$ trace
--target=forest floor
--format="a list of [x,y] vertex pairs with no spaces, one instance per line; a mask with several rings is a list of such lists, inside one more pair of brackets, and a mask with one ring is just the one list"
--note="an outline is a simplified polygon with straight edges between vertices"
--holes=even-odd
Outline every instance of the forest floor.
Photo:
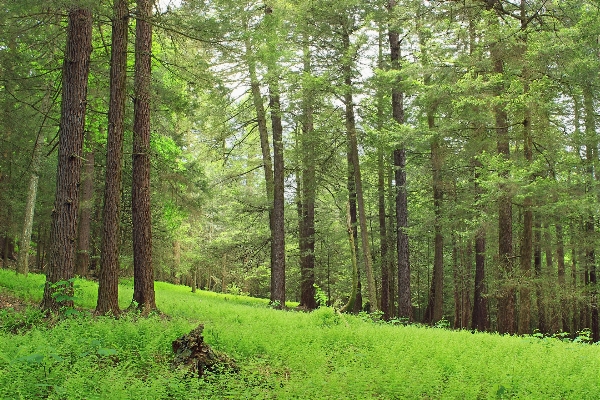
[[[157,305],[164,314],[143,318],[134,313],[125,313],[118,319],[94,316],[88,312],[59,316],[49,321],[39,308],[45,277],[39,274],[17,275],[11,270],[0,269],[0,398],[49,399],[129,399],[136,398],[169,399],[396,399],[600,399],[600,346],[555,338],[521,337],[417,326],[395,325],[372,320],[368,315],[345,315],[325,306],[310,313],[270,309],[268,300],[202,291],[192,293],[188,287],[155,282]],[[216,370],[198,379],[198,369],[189,371],[186,356],[196,351],[209,352],[197,343],[204,341],[219,354],[228,354],[235,363],[233,370]],[[75,309],[92,310],[97,300],[97,282],[77,278]],[[133,293],[133,280],[122,279],[119,288],[119,302],[122,309],[129,307]],[[199,332],[190,339],[189,332]],[[183,357],[185,362],[175,363]]]
[[26,301],[22,299],[7,293],[0,292],[0,310],[7,309],[12,309],[17,312],[23,311],[29,306],[33,306],[34,303]]

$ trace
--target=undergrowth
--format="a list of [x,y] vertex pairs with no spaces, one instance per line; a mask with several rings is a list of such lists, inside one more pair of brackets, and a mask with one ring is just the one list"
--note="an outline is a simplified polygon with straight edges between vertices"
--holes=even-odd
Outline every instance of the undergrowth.
[[[238,295],[201,292],[191,293],[190,288],[156,282],[157,306],[170,318],[140,318],[134,314],[125,314],[122,318],[94,317],[87,313],[63,317],[48,325],[34,306],[18,312],[7,310],[0,311],[0,398],[107,399],[363,399],[596,399],[600,397],[600,346],[566,342],[556,338],[514,337],[403,325],[401,321],[382,323],[367,314],[357,316],[341,315],[331,308],[323,307],[311,313],[272,310],[267,301]],[[207,343],[234,358],[241,371],[237,374],[214,374],[199,380],[171,367],[171,342],[199,324],[205,324],[204,336]],[[43,276],[15,277],[14,272],[0,270],[0,291],[10,290],[13,294],[37,302],[41,299]],[[92,308],[95,304],[96,283],[78,279],[75,307]],[[120,303],[124,309],[131,300],[132,286],[126,281],[120,288]]]

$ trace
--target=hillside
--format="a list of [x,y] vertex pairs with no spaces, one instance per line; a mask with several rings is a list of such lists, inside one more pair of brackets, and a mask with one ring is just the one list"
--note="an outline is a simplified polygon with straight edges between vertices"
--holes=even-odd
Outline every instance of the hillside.
[[[0,398],[105,399],[290,399],[456,399],[485,399],[508,398],[537,399],[597,399],[600,395],[600,351],[599,346],[530,337],[505,337],[498,335],[375,323],[363,317],[338,314],[328,307],[311,313],[271,310],[265,300],[204,292],[191,293],[189,287],[156,282],[157,305],[165,315],[144,318],[131,313],[118,320],[106,317],[94,318],[86,313],[48,322],[33,306],[0,309]],[[210,375],[203,381],[171,368],[171,342],[200,323],[205,325],[204,338],[215,349],[226,353],[235,359],[241,370],[238,374]],[[0,270],[0,293],[37,303],[41,298],[44,277],[40,275],[15,276],[13,271]],[[76,307],[80,310],[93,307],[97,288],[95,282],[78,280]],[[120,287],[121,305],[125,309],[132,294],[131,282],[123,282]]]

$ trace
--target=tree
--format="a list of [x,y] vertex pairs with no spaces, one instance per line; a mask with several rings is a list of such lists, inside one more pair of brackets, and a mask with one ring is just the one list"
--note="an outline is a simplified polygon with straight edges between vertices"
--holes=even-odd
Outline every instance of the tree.
[[[73,301],[59,302],[55,293],[60,289],[60,282],[66,282],[73,277],[75,258],[75,240],[77,229],[79,190],[86,110],[87,84],[90,63],[92,31],[92,18],[90,9],[73,6],[68,11],[69,20],[63,71],[63,82],[57,178],[56,193],[51,227],[49,261],[42,305],[42,309],[57,312],[62,304],[70,305]],[[72,286],[68,282],[64,288],[68,294]]]
[[[408,226],[408,203],[406,185],[406,148],[402,142],[393,152],[393,156],[396,196],[396,214],[398,273],[397,283],[398,287],[398,317],[412,320],[412,302],[411,295],[408,233],[405,231]],[[395,25],[394,14],[397,4],[396,0],[388,0],[387,7],[391,17],[388,35],[390,47],[391,68],[396,71],[400,71],[400,35]],[[404,115],[403,94],[399,87],[398,80],[391,93],[392,113],[394,121],[399,125],[404,124]]]
[[140,0],[137,5],[136,16],[135,60],[134,69],[134,107],[133,170],[132,203],[134,267],[134,289],[133,300],[142,311],[147,312],[156,309],[152,257],[152,234],[150,200],[150,100],[151,78],[152,28],[150,19],[152,14],[152,0]]
[[301,294],[300,305],[310,310],[317,308],[315,296],[315,277],[314,273],[315,263],[315,215],[316,181],[315,150],[316,140],[314,128],[314,92],[311,80],[311,57],[309,47],[309,34],[303,33],[303,70],[304,76],[303,81],[301,129],[302,133],[301,140],[302,160],[299,225],[299,242],[301,277]]
[[120,225],[123,148],[125,102],[126,98],[127,56],[127,44],[129,13],[127,0],[115,0],[113,8],[110,83],[110,94],[108,124],[106,175],[104,198],[103,227],[101,250],[101,262],[99,279],[98,298],[96,308],[96,313],[101,315],[110,312],[114,314],[119,314],[118,294]]

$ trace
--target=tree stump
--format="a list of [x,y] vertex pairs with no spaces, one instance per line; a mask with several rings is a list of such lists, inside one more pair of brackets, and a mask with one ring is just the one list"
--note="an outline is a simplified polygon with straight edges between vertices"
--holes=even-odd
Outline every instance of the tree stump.
[[235,361],[226,355],[212,349],[205,343],[202,333],[205,325],[201,324],[187,334],[179,338],[172,342],[172,348],[175,355],[173,362],[173,366],[177,368],[182,367],[188,369],[191,373],[196,374],[201,377],[207,372],[215,373],[228,372],[237,372],[238,368],[235,363]]

